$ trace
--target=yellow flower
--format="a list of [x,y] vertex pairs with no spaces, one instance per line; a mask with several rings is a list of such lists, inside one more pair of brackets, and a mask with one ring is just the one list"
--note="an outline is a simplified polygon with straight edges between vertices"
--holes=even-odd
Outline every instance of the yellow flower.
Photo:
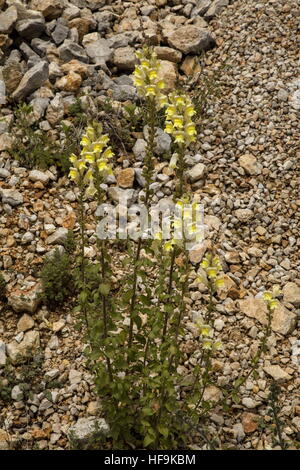
[[146,59],[142,59],[141,62],[141,66],[144,68],[149,68],[150,66],[150,61]]
[[94,185],[93,181],[92,180],[86,190],[86,196],[88,196],[93,197],[97,191]]
[[177,162],[178,158],[177,154],[173,154],[175,155],[172,155],[169,165],[170,168],[173,169],[177,168]]
[[275,310],[278,307],[279,303],[276,299],[274,299],[270,301],[269,300],[268,305],[271,311]]
[[111,149],[111,147],[108,147],[105,151],[102,156],[103,158],[108,159],[112,158],[114,155],[114,154]]
[[172,133],[174,128],[173,129],[173,124],[169,121],[166,122],[165,131],[167,133]]
[[178,143],[184,143],[185,139],[184,138],[184,134],[182,133],[177,132],[175,136],[175,142]]
[[79,178],[79,174],[77,169],[75,168],[71,168],[69,172],[69,175],[70,179],[76,182],[77,182]]
[[273,298],[273,296],[271,292],[267,291],[263,293],[263,299],[268,302],[272,300]]
[[153,79],[157,78],[157,71],[154,69],[153,69],[149,71],[149,77],[150,81],[155,80]]
[[174,118],[174,127],[179,128],[179,129],[183,128],[183,118],[179,116],[178,116]]
[[220,341],[218,341],[213,344],[213,349],[218,350],[222,349],[222,342]]
[[214,267],[208,267],[206,271],[207,271],[207,275],[209,279],[215,279],[217,275],[217,269]]
[[224,286],[225,284],[225,282],[223,278],[220,278],[216,280],[215,283],[216,288],[220,288]]
[[162,232],[157,232],[156,234],[155,232],[154,239],[157,240],[162,240]]
[[87,153],[83,153],[82,155],[85,159],[86,161],[90,163],[94,163],[95,159],[95,157],[93,153],[91,153],[85,152]]
[[155,87],[151,85],[149,85],[145,87],[146,93],[145,95],[146,97],[151,96],[155,96],[156,92]]
[[83,160],[79,160],[78,163],[78,169],[81,170],[86,168],[86,162]]
[[203,349],[208,350],[212,349],[212,345],[213,345],[211,340],[209,340],[205,339],[203,342]]
[[164,244],[164,247],[163,247],[166,252],[170,252],[173,249],[174,241],[172,240],[168,241]]
[[75,154],[71,154],[69,158],[69,161],[74,164],[75,163],[77,163],[78,158]]

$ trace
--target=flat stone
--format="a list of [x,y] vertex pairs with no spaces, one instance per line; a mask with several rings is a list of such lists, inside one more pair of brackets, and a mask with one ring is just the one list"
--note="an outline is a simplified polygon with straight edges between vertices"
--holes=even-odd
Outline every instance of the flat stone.
[[83,445],[87,444],[92,437],[96,438],[98,434],[98,436],[105,436],[109,431],[109,426],[103,418],[99,418],[97,419],[93,417],[87,418],[79,418],[76,424],[70,427],[68,433],[68,437],[71,442],[77,445]]
[[120,171],[117,177],[117,184],[122,188],[132,188],[133,186],[135,174],[135,170],[132,168],[127,168]]
[[202,51],[206,51],[211,49],[216,45],[215,41],[208,30],[203,28],[199,28],[193,25],[189,25],[180,27],[168,36],[168,42],[170,46],[177,49],[185,54],[195,53],[196,54]]
[[39,331],[32,330],[25,333],[23,340],[19,343],[14,340],[7,345],[7,353],[9,357],[14,364],[18,364],[23,362],[27,357],[30,357],[32,353],[36,352],[40,345],[40,340]]
[[234,212],[234,213],[238,220],[242,222],[246,222],[253,218],[254,214],[252,210],[248,209],[239,209]]
[[283,370],[279,365],[269,365],[271,366],[267,366],[263,367],[264,371],[273,378],[276,382],[281,383],[283,383],[292,379],[291,375],[290,375]]
[[[271,326],[274,331],[283,335],[287,335],[288,333],[292,332],[295,327],[296,321],[296,316],[291,312],[284,307],[279,303],[278,307],[273,311],[273,318]],[[265,325],[267,324],[267,309],[266,302],[262,299],[251,297],[246,298],[238,301],[241,312],[248,316],[257,320],[262,324]]]
[[0,187],[0,193],[2,197],[2,202],[8,204],[12,207],[15,207],[23,203],[23,196],[19,191],[12,189],[1,189]]
[[249,154],[246,154],[239,157],[239,165],[245,170],[247,174],[252,175],[257,175],[259,172],[259,170],[257,166],[257,160],[254,156]]
[[46,243],[49,245],[54,245],[63,243],[66,239],[68,235],[68,229],[64,228],[65,227],[60,227],[52,234],[46,239]]
[[165,47],[158,46],[154,47],[154,51],[157,55],[158,59],[163,60],[164,60],[176,63],[180,63],[182,59],[182,54],[181,52],[169,47]]
[[49,72],[49,66],[47,61],[41,61],[27,71],[20,82],[17,88],[12,95],[13,99],[22,100],[39,88],[43,85],[48,78]]
[[260,418],[260,416],[256,414],[248,412],[246,412],[242,414],[242,423],[245,433],[249,434],[255,432],[257,429],[259,424]]
[[18,32],[20,36],[26,38],[24,39],[30,40],[41,36],[45,29],[45,21],[43,17],[39,18],[41,19],[35,18],[37,19],[27,19],[21,20],[16,22],[15,28]]
[[31,316],[27,315],[29,314],[24,314],[20,319],[17,324],[17,331],[22,332],[24,332],[33,328],[35,323]]
[[29,179],[34,182],[43,182],[41,183],[46,184],[48,183],[50,178],[48,174],[44,172],[37,170],[33,170],[29,172]]
[[133,71],[138,61],[135,55],[135,49],[129,46],[125,46],[127,47],[123,47],[115,49],[113,53],[113,62],[114,64],[119,70],[124,71]]
[[85,49],[87,54],[95,65],[105,65],[107,61],[111,60],[113,57],[113,52],[109,44],[108,40],[101,38],[100,33],[91,33],[84,36],[82,43]]
[[12,308],[15,312],[20,313],[27,312],[32,314],[36,311],[41,302],[39,296],[41,289],[40,284],[38,283],[33,286],[26,289],[16,288],[8,294],[8,303]]
[[194,166],[194,167],[187,171],[187,175],[190,182],[193,183],[203,178],[206,172],[206,168],[204,164],[200,163],[199,163]]
[[17,10],[16,10],[15,6],[10,6],[9,8],[0,14],[0,34],[9,34],[11,33],[16,22],[18,18]]
[[284,302],[287,302],[292,304],[296,306],[300,306],[300,285],[299,287],[296,283],[290,282],[283,287],[283,298]]
[[68,39],[66,39],[62,45],[58,48],[60,59],[64,62],[68,62],[74,59],[84,63],[89,63],[89,58],[84,48],[78,44]]

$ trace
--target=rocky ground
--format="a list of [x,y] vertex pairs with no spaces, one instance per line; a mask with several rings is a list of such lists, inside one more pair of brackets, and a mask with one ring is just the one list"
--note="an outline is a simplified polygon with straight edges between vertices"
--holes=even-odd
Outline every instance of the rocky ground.
[[[136,62],[134,51],[146,41],[154,45],[163,62],[162,75],[172,90],[177,80],[192,94],[197,94],[197,87],[214,84],[194,154],[190,156],[189,184],[204,206],[205,222],[208,227],[206,245],[213,244],[218,248],[226,274],[225,288],[219,294],[220,301],[214,325],[224,346],[213,363],[217,385],[226,385],[242,375],[246,375],[263,334],[262,325],[267,321],[260,293],[278,283],[283,291],[279,307],[275,312],[267,352],[260,361],[256,378],[250,377],[241,389],[241,402],[233,405],[228,414],[217,403],[206,429],[207,435],[216,437],[220,448],[253,449],[276,449],[272,424],[266,415],[270,378],[281,386],[280,402],[284,439],[291,448],[299,447],[300,419],[299,375],[300,343],[299,333],[300,277],[299,250],[300,246],[299,149],[298,143],[300,98],[299,55],[297,44],[299,19],[299,3],[293,0],[230,1],[226,0],[156,0],[119,2],[96,0],[19,2],[0,0],[0,197],[0,266],[8,285],[8,304],[0,305],[0,379],[4,387],[10,373],[16,376],[14,386],[0,408],[0,448],[15,447],[49,449],[67,449],[70,429],[84,431],[98,417],[101,407],[92,391],[93,380],[85,368],[81,337],[74,327],[75,319],[70,310],[50,312],[37,299],[39,271],[45,256],[65,239],[70,228],[76,230],[76,192],[65,176],[61,177],[54,166],[46,171],[28,170],[8,154],[13,138],[13,101],[27,100],[33,107],[32,119],[37,121],[42,129],[59,138],[58,125],[62,119],[68,120],[68,110],[78,94],[86,107],[108,95],[116,104],[137,100],[130,76]],[[119,191],[126,191],[131,201],[136,201],[142,188],[141,168],[145,143],[143,133],[138,134],[132,151],[118,161],[115,178],[108,180],[106,189],[110,199],[115,200]],[[161,132],[158,139],[155,191],[157,200],[172,196],[173,176],[162,156],[170,148],[170,138]],[[182,375],[188,375],[191,367],[189,353],[197,347],[191,318],[201,310],[206,293],[192,284],[185,336],[186,361],[181,367]],[[32,378],[32,393],[29,397],[19,386],[26,371],[26,364],[19,364],[17,355],[26,356],[26,347],[36,348],[36,370]],[[209,386],[206,399],[219,402],[219,388]],[[95,237],[91,224],[88,254],[93,260]],[[191,258],[196,272],[203,252],[193,254]],[[200,437],[193,444],[193,448],[206,448]],[[14,365],[9,373],[7,365],[11,360]],[[90,212],[96,208],[90,202]]]

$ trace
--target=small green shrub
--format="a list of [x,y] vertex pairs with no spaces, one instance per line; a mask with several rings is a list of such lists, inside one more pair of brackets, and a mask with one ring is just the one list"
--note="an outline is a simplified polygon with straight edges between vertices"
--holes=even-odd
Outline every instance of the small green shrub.
[[61,254],[57,248],[53,255],[46,258],[41,272],[42,290],[41,296],[43,301],[49,308],[54,309],[63,304],[68,297],[73,293],[73,276],[71,270],[71,260],[68,252]]

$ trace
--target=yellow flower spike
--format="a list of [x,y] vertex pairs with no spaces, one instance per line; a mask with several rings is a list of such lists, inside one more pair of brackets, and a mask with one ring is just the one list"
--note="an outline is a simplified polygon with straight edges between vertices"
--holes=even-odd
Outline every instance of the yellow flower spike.
[[215,279],[217,275],[217,269],[214,267],[209,267],[205,270],[207,271],[207,275],[209,279]]
[[69,161],[74,164],[75,163],[77,163],[78,158],[75,154],[71,154],[69,158]]
[[180,116],[176,116],[178,117],[174,117],[174,127],[180,129],[184,128],[183,127],[183,118]]
[[157,71],[154,69],[153,69],[149,71],[149,77],[150,81],[155,80],[153,79],[157,78]]
[[151,96],[155,96],[156,94],[155,86],[149,85],[145,87],[146,92],[145,95],[146,97]]
[[158,232],[154,235],[154,239],[156,240],[160,240],[161,242],[162,238],[162,232]]
[[79,180],[79,174],[77,169],[75,168],[71,168],[69,172],[69,175],[70,179],[76,182]]
[[271,292],[267,291],[263,293],[263,299],[268,302],[272,300],[273,298],[273,296]]
[[95,187],[93,182],[91,181],[89,185],[86,190],[86,196],[89,197],[93,197],[97,191]]
[[170,252],[173,248],[173,244],[174,244],[173,240],[169,240],[171,241],[167,241],[164,245],[164,247],[163,247],[166,252]]
[[177,167],[178,156],[175,154],[174,156],[173,154],[170,160],[169,167],[172,169],[176,169]]
[[270,310],[272,311],[276,309],[278,307],[279,303],[277,300],[274,299],[270,301],[269,300],[268,305]]
[[104,153],[103,151],[102,157],[108,159],[112,158],[114,155],[114,154],[111,149],[111,147],[108,147],[105,151]]
[[162,80],[158,80],[160,81],[157,81],[156,85],[159,90],[161,90],[165,88],[165,82]]
[[215,282],[215,284],[216,288],[220,288],[224,286],[225,284],[225,282],[223,278],[219,278],[221,279],[217,279]]
[[86,162],[83,160],[79,160],[78,163],[78,169],[81,170],[86,169]]
[[202,347],[204,348],[202,349],[208,350],[212,349],[212,341],[208,340],[204,340],[203,343]]
[[175,142],[180,144],[185,142],[184,135],[185,134],[177,132],[175,136]]

